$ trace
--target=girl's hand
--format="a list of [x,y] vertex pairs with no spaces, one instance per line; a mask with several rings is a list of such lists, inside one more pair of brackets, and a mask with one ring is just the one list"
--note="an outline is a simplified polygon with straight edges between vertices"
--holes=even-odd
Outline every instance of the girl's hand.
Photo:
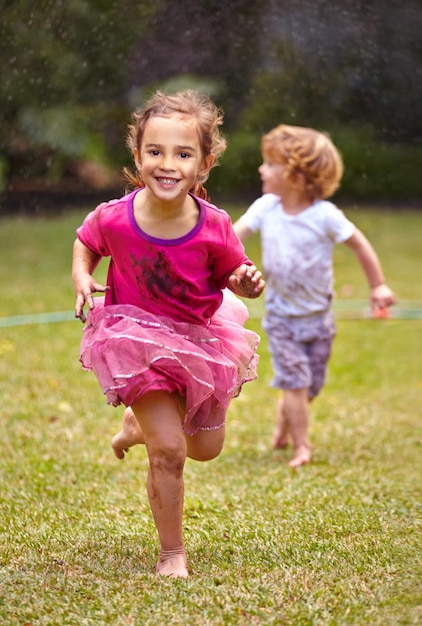
[[254,265],[249,265],[243,264],[238,267],[228,279],[228,288],[234,293],[239,296],[253,299],[259,297],[262,293],[265,287],[265,283],[260,272]]
[[75,312],[75,317],[80,319],[84,324],[86,321],[86,317],[83,310],[85,303],[87,303],[90,310],[94,309],[94,299],[92,294],[98,292],[104,292],[109,291],[110,287],[102,285],[96,281],[94,279],[90,274],[84,274],[75,278],[74,279],[75,293],[76,297]]

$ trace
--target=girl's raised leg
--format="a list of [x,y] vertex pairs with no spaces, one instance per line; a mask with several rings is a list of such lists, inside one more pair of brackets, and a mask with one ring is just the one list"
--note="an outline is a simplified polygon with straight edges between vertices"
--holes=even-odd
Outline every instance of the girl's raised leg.
[[[219,455],[223,447],[225,436],[225,426],[215,430],[208,431],[204,430],[197,432],[194,436],[185,435],[187,443],[187,457],[200,461],[205,461],[213,459]],[[121,430],[113,437],[111,445],[117,458],[122,459],[132,446],[139,444],[145,444],[144,435],[131,407],[127,407],[124,412]],[[177,394],[173,394],[177,399],[180,418],[183,421],[184,413],[184,400]]]
[[114,452],[117,458],[122,459],[129,450],[129,448],[137,444],[144,444],[145,442],[141,428],[135,416],[131,407],[127,407],[125,410],[123,415],[122,428],[113,438],[111,444]]

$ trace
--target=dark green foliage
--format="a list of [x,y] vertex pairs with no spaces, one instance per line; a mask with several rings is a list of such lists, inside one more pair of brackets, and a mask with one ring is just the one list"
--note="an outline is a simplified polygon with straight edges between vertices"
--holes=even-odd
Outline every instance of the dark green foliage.
[[[224,110],[229,149],[222,169],[213,175],[217,190],[230,195],[234,192],[256,193],[260,135],[279,123],[312,126],[333,134],[344,154],[347,168],[342,191],[350,197],[361,198],[420,199],[421,193],[417,172],[420,164],[422,88],[418,75],[422,54],[420,40],[422,9],[418,0],[382,2],[341,1],[293,2],[285,0],[239,0],[223,3],[216,0],[187,3],[182,0],[119,0],[42,0],[29,6],[27,0],[2,1],[1,5],[0,58],[3,73],[0,83],[0,193],[8,189],[51,187],[69,179],[70,187],[92,185],[115,187],[115,179],[130,159],[124,141],[130,114],[153,89],[202,86]],[[80,174],[93,164],[103,166],[101,179]]]

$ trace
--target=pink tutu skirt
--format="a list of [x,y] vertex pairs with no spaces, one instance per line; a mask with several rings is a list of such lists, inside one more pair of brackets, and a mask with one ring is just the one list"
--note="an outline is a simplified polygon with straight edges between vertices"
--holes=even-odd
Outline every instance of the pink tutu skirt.
[[152,314],[132,305],[112,305],[104,307],[104,298],[96,298],[95,308],[90,311],[81,343],[80,360],[84,369],[95,373],[109,404],[117,406],[121,403],[129,406],[146,393],[155,390],[177,392],[186,399],[186,409],[183,426],[185,432],[192,435],[199,430],[214,430],[224,425],[228,406],[232,398],[238,395],[243,384],[256,378],[257,374],[259,335],[243,327],[249,315],[245,304],[226,289],[222,304],[206,326],[174,321],[169,318]]

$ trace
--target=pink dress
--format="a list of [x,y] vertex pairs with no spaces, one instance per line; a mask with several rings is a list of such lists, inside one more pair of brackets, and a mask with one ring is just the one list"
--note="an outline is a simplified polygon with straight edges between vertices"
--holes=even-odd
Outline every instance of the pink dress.
[[232,398],[239,394],[242,384],[257,377],[259,335],[244,327],[248,314],[246,305],[225,287],[233,269],[243,263],[251,264],[232,228],[229,215],[196,197],[201,212],[197,225],[188,235],[176,240],[158,240],[142,232],[132,216],[135,192],[117,201],[101,205],[87,217],[77,232],[80,240],[98,255],[111,256],[107,284],[111,287],[105,298],[96,298],[95,308],[89,312],[81,343],[80,358],[83,368],[94,371],[109,403],[116,406],[122,403],[128,407],[146,393],[153,390],[177,392],[187,400],[183,426],[186,433],[191,435],[200,430],[219,429],[225,422],[227,409]]

